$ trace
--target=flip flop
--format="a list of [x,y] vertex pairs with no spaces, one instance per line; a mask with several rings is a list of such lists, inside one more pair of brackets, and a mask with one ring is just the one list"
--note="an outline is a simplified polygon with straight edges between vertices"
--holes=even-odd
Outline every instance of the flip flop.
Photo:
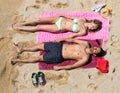
[[45,76],[43,72],[38,72],[38,77],[39,83],[42,87],[43,86],[46,84]]
[[32,73],[32,77],[31,75],[33,85],[36,87],[38,86],[38,81],[37,74],[36,73]]
[[98,12],[103,8],[106,7],[106,4],[102,3],[104,4],[96,4],[92,9],[93,11]]

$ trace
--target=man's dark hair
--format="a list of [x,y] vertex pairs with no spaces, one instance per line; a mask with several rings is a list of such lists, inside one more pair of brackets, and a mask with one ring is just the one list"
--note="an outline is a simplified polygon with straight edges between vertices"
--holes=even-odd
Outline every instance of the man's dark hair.
[[101,48],[101,49],[100,53],[96,54],[96,57],[101,57],[105,56],[107,52],[105,51]]

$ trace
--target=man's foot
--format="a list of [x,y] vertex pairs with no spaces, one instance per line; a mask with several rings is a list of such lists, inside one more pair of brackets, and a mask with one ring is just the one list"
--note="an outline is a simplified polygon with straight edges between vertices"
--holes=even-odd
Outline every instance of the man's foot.
[[19,59],[12,59],[11,62],[12,65],[14,65],[21,60]]
[[13,44],[15,48],[16,48],[18,53],[22,53],[22,48],[21,48],[16,44],[15,43]]

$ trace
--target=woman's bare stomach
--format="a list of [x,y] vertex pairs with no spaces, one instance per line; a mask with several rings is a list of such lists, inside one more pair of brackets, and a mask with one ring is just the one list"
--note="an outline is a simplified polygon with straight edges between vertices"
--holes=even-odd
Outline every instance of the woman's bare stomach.
[[72,28],[73,24],[71,19],[67,19],[63,18],[62,23],[61,25],[63,30],[73,31],[72,30]]

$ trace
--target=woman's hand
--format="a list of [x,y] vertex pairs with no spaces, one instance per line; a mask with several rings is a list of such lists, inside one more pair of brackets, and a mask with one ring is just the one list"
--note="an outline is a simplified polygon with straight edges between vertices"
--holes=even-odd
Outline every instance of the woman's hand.
[[60,68],[59,66],[54,66],[53,69],[57,71],[61,69]]
[[54,40],[54,42],[59,42],[64,41],[71,42],[71,39],[74,39],[71,37],[65,37],[67,38],[62,38]]
[[54,40],[54,42],[60,42],[64,40],[62,39],[58,39]]

